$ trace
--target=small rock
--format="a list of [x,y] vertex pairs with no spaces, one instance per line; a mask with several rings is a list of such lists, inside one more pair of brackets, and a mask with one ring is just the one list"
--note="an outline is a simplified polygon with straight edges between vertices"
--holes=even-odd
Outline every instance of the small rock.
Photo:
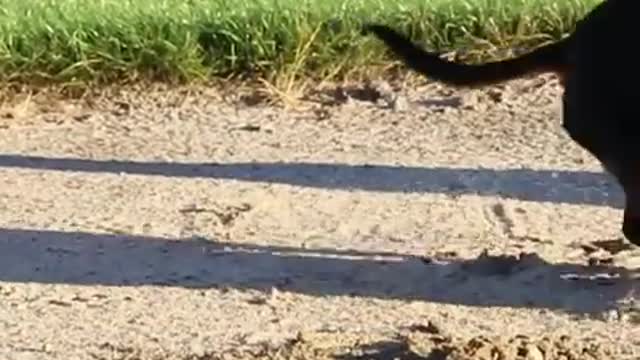
[[83,122],[91,118],[92,114],[90,113],[82,113],[73,116],[73,119],[78,122]]
[[257,296],[253,298],[247,300],[247,304],[248,303],[252,305],[266,305],[268,302],[266,298]]
[[261,126],[259,125],[250,124],[246,124],[236,128],[236,130],[242,131],[253,132],[257,132],[261,130]]
[[525,358],[525,360],[545,360],[545,358],[538,346],[532,344],[528,344],[525,348],[526,353]]
[[390,105],[391,109],[395,112],[403,112],[408,110],[409,108],[409,104],[406,97],[401,95],[397,95],[392,98]]
[[375,92],[379,94],[380,97],[387,98],[393,96],[394,92],[391,86],[388,82],[384,81],[372,81],[369,85],[368,87],[375,91]]
[[492,88],[487,91],[487,96],[493,101],[497,103],[498,103],[502,102],[503,98],[503,92],[496,88]]
[[270,291],[270,299],[272,300],[277,298],[281,293],[277,287],[273,286]]
[[602,318],[607,322],[618,322],[622,320],[621,312],[617,309],[611,309],[607,311],[606,311],[602,314]]
[[191,343],[190,349],[192,354],[197,358],[202,358],[206,355],[206,351],[201,342],[199,341],[195,341]]

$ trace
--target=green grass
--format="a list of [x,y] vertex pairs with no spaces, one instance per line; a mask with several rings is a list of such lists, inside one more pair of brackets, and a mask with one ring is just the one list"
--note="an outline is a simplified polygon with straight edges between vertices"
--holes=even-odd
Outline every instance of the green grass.
[[271,81],[277,77],[323,79],[341,77],[363,70],[363,66],[381,63],[390,59],[378,41],[358,35],[358,26],[367,20],[390,24],[435,50],[449,50],[461,46],[480,45],[489,46],[531,45],[558,37],[572,29],[576,21],[600,0],[272,0],[0,0],[0,81],[28,83],[100,83],[144,78],[154,80],[186,81],[233,75],[261,77]]

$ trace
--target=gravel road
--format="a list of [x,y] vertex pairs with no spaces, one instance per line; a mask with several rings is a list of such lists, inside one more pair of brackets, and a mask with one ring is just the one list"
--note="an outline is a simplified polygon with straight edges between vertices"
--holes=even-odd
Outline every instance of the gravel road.
[[76,359],[316,359],[389,358],[391,352],[400,359],[631,359],[640,357],[640,307],[634,301],[640,250],[619,241],[623,196],[619,188],[592,157],[572,143],[560,127],[558,83],[551,77],[536,77],[478,90],[457,90],[434,84],[400,91],[394,106],[354,95],[346,101],[295,109],[224,102],[212,91],[126,91],[96,100],[23,99],[0,109],[0,334],[0,358],[9,360]]

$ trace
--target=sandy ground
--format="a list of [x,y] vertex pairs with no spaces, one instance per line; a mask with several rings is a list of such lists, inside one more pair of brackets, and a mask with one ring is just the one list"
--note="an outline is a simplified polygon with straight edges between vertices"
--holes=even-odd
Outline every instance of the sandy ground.
[[209,93],[153,92],[142,95],[124,92],[107,100],[42,104],[24,101],[0,111],[0,358],[8,360],[45,359],[352,359],[356,358],[405,359],[630,359],[640,357],[640,307],[634,301],[640,249],[619,243],[622,193],[591,156],[573,144],[560,128],[558,82],[547,76],[474,91],[458,91],[435,84],[401,92],[396,105],[356,98],[303,110],[224,102]]

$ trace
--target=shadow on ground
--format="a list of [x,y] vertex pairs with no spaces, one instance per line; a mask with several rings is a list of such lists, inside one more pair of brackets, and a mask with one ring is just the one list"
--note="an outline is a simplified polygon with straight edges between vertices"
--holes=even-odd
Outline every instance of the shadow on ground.
[[[21,229],[0,229],[0,281],[27,283],[130,286],[150,285],[191,288],[224,288],[251,289],[270,292],[272,288],[315,296],[351,296],[422,301],[477,306],[499,306],[559,309],[571,312],[598,312],[609,308],[635,285],[634,272],[618,267],[596,267],[578,264],[547,262],[533,255],[519,261],[483,257],[467,260],[456,258],[440,260],[386,253],[367,253],[347,250],[311,249],[213,242],[203,239],[172,239],[74,232],[40,231]],[[592,275],[609,275],[598,279]]]
[[415,193],[440,193],[456,195],[473,194],[484,196],[499,196],[527,201],[606,206],[622,208],[624,204],[624,196],[617,184],[606,173],[583,171],[562,171],[519,169],[474,169],[434,167],[407,167],[399,166],[308,163],[230,163],[223,164],[154,162],[94,160],[17,155],[0,155],[0,167],[79,172],[127,174],[174,177],[224,179],[282,184],[327,189],[333,189]]

